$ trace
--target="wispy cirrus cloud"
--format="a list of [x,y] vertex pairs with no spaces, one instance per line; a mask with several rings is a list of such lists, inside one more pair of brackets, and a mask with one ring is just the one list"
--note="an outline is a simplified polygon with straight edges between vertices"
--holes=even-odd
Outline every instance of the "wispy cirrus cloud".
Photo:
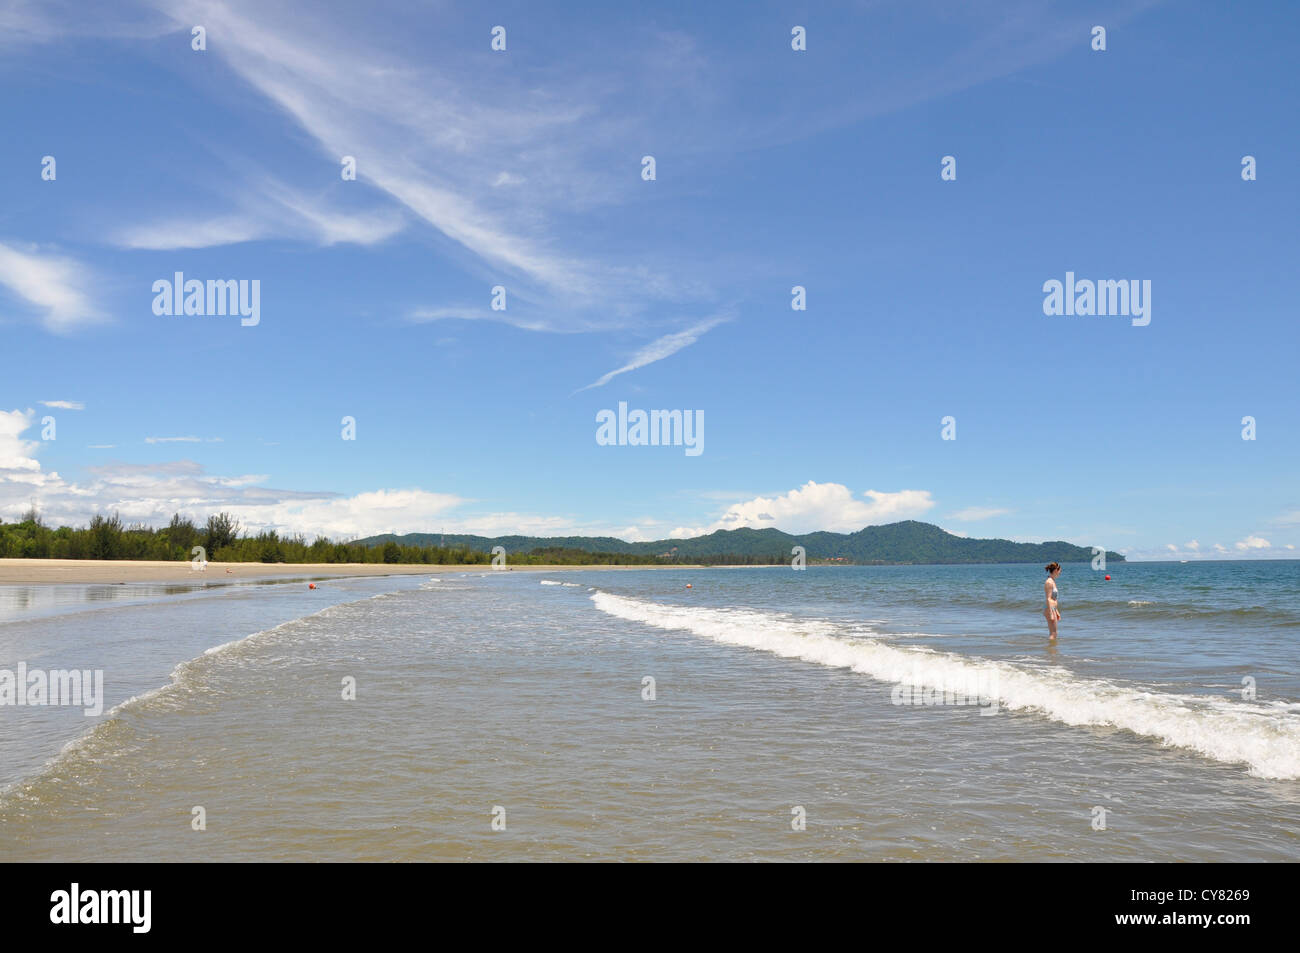
[[[546,314],[494,312],[483,317],[541,330],[620,328],[654,313],[654,302],[688,303],[677,312],[703,311],[720,273],[686,250],[674,261],[663,244],[636,243],[612,208],[645,200],[637,179],[639,150],[652,146],[673,157],[677,169],[807,136],[940,97],[1062,54],[1076,45],[1082,24],[1094,22],[1062,2],[1014,0],[897,19],[896,27],[935,44],[935,56],[890,62],[858,97],[814,97],[856,51],[855,29],[870,26],[876,7],[903,8],[902,2],[874,4],[870,13],[848,10],[840,29],[817,37],[823,51],[796,79],[779,71],[746,40],[732,48],[709,42],[703,25],[665,29],[648,15],[615,44],[577,42],[556,61],[494,54],[459,39],[430,48],[425,30],[399,4],[384,5],[382,16],[361,15],[349,5],[328,3],[308,31],[295,10],[254,0],[161,0],[115,7],[111,17],[53,0],[48,4],[10,2],[6,19],[29,42],[82,33],[104,35],[103,19],[129,24],[126,35],[158,35],[162,19],[180,36],[202,22],[212,40],[207,53],[296,123],[331,164],[356,155],[358,179],[393,206],[360,213],[341,213],[263,176],[240,176],[234,209],[128,226],[112,239],[128,249],[188,249],[282,237],[318,242],[374,244],[396,233],[408,219],[429,225],[447,240],[445,249],[482,274],[513,281],[511,290]],[[1121,22],[1154,0],[1113,0],[1101,8],[1112,22]],[[752,110],[755,88],[765,108]]]
[[69,257],[41,251],[34,248],[22,249],[0,242],[0,285],[38,313],[44,326],[55,333],[67,333],[80,326],[102,321],[104,317],[94,302],[91,287],[93,279],[89,270],[85,265]]
[[[440,301],[411,315],[414,320],[461,318],[497,321],[532,330],[562,332],[668,325],[655,315],[657,304],[670,303],[679,315],[713,308],[715,274],[678,247],[636,240],[610,208],[644,199],[648,193],[628,190],[638,179],[640,153],[628,154],[629,142],[657,141],[670,148],[682,137],[683,70],[702,82],[695,72],[708,56],[682,54],[683,36],[650,29],[612,57],[598,47],[561,66],[520,61],[503,70],[481,50],[454,43],[431,50],[399,29],[378,30],[340,7],[305,34],[297,15],[258,3],[158,0],[180,32],[199,22],[223,41],[209,48],[237,77],[290,117],[331,163],[355,155],[358,195],[391,202],[404,220],[435,232],[440,257],[510,289],[510,310],[466,312]],[[266,238],[272,230],[261,218],[243,213],[187,229],[184,222],[134,229],[126,233],[134,247],[196,247],[205,242]],[[628,96],[655,102],[651,109],[628,108]],[[712,129],[713,121],[697,115],[691,125]],[[382,214],[370,237],[384,235]],[[330,235],[328,224],[317,223],[317,233]],[[677,323],[699,324],[698,316]]]
[[6,0],[0,7],[0,46],[51,42],[69,36],[90,36],[98,39],[115,38],[145,39],[164,35],[171,29],[166,19],[146,6],[134,8],[125,4],[103,5],[88,5],[66,0]]
[[485,321],[499,321],[525,330],[549,332],[578,332],[579,328],[557,325],[543,318],[512,312],[507,315],[507,311],[495,312],[490,309],[471,306],[448,306],[446,307],[417,309],[408,314],[407,319],[416,323],[423,323],[450,320]]
[[[413,222],[429,226],[445,240],[440,249],[480,275],[507,282],[524,309],[460,314],[543,332],[654,326],[688,337],[700,318],[666,323],[654,317],[657,304],[672,303],[677,314],[707,313],[721,283],[737,282],[693,252],[636,240],[612,209],[646,201],[637,163],[642,147],[672,155],[679,171],[709,164],[709,156],[768,147],[940,97],[1061,54],[1075,44],[1083,18],[1063,4],[1021,0],[906,20],[898,28],[941,34],[936,56],[888,69],[851,103],[811,97],[853,52],[846,37],[869,18],[851,11],[840,30],[817,38],[825,52],[799,81],[775,72],[747,41],[730,50],[685,27],[665,29],[650,18],[616,45],[580,43],[559,62],[493,54],[459,41],[431,48],[400,6],[390,4],[382,17],[362,17],[346,5],[330,5],[306,32],[296,11],[249,0],[155,0],[117,15],[142,35],[157,35],[161,17],[181,36],[202,22],[213,40],[205,55],[221,61],[236,77],[289,117],[331,164],[353,154],[369,210],[344,212],[262,174],[238,174],[228,209],[124,226],[109,239],[123,248],[162,250],[194,249],[276,238],[369,245],[384,241]],[[87,31],[68,6],[55,0],[52,6],[15,2],[7,11],[30,40]],[[1112,0],[1105,12],[1118,21],[1141,9],[1150,0]],[[767,108],[750,109],[756,87]],[[632,370],[636,359],[602,379]],[[418,315],[446,309],[442,302]]]
[[119,230],[113,237],[113,242],[120,247],[135,250],[176,250],[206,248],[252,241],[272,237],[274,233],[263,222],[240,216],[224,216],[205,220],[183,217],[179,219],[127,226]]
[[1009,509],[994,507],[985,507],[971,506],[950,514],[947,518],[960,521],[980,521],[1011,513]]
[[389,38],[371,41],[366,31],[324,21],[305,36],[297,17],[238,2],[215,4],[178,1],[159,4],[182,30],[201,20],[211,34],[223,37],[212,49],[239,77],[292,117],[333,161],[344,155],[357,155],[359,180],[368,183],[488,265],[568,295],[593,295],[602,287],[595,263],[556,249],[545,236],[540,210],[556,200],[555,189],[502,189],[504,185],[573,173],[573,147],[562,146],[564,134],[584,142],[579,123],[593,116],[589,105],[496,73],[477,70],[479,81],[467,87],[452,69],[406,58]]
[[267,239],[294,239],[329,246],[342,243],[370,245],[387,240],[406,226],[402,216],[391,209],[348,214],[328,207],[323,200],[306,196],[274,181],[267,180],[245,189],[235,200],[243,207],[237,212],[208,217],[197,214],[188,214],[161,221],[125,226],[112,235],[112,242],[122,248],[138,250],[176,250],[206,248]]
[[623,365],[603,375],[592,383],[578,389],[575,393],[603,386],[617,376],[643,367],[666,358],[695,343],[700,337],[717,326],[732,319],[729,315],[713,318],[681,331],[675,332],[662,336],[639,350]]
[[53,401],[41,401],[40,403],[44,406],[55,409],[59,409],[79,411],[85,409],[84,403],[75,401],[57,400]]

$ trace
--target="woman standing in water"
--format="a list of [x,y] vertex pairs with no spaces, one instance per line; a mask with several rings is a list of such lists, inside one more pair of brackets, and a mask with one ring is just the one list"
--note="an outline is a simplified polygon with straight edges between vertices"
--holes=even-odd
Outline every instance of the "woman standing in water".
[[1058,607],[1058,591],[1055,579],[1061,572],[1060,563],[1052,562],[1045,567],[1048,577],[1045,582],[1046,607],[1043,613],[1049,624],[1049,642],[1057,639],[1057,623],[1061,614]]

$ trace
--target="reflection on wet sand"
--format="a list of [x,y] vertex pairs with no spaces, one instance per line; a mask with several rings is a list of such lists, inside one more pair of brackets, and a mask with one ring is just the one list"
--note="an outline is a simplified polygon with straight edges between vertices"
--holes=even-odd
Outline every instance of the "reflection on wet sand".
[[155,582],[100,584],[57,584],[0,586],[0,623],[11,620],[76,611],[79,607],[117,601],[128,605],[163,597],[188,595],[203,591],[237,587],[300,584],[340,578],[336,576],[304,575],[305,576],[221,581],[207,580],[190,583],[163,583]]

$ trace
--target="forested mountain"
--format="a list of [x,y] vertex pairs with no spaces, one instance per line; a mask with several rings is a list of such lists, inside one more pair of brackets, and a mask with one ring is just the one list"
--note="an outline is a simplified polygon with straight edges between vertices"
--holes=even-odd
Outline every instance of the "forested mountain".
[[[877,526],[869,526],[853,533],[816,532],[797,536],[773,529],[720,530],[705,536],[634,543],[611,537],[554,537],[509,536],[493,538],[473,535],[416,533],[397,536],[386,534],[359,540],[362,545],[373,546],[393,542],[407,546],[453,547],[485,552],[501,545],[508,554],[558,549],[646,556],[668,555],[663,561],[689,562],[703,557],[770,557],[777,562],[789,562],[793,546],[804,546],[808,560],[868,564],[1083,562],[1093,559],[1092,548],[1059,541],[1031,544],[998,539],[976,539],[956,536],[932,524],[911,520]],[[1105,559],[1118,562],[1125,557],[1109,550]]]

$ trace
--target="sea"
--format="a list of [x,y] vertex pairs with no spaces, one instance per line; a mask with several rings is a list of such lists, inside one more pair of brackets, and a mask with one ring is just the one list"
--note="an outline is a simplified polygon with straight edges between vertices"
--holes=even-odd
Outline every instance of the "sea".
[[[1066,564],[1060,579],[1060,639],[1048,642],[1040,565],[1003,565],[440,572],[412,576],[0,587],[0,861],[1293,861],[1300,857],[1300,561]],[[32,680],[67,670],[102,675],[102,698],[31,695]]]

